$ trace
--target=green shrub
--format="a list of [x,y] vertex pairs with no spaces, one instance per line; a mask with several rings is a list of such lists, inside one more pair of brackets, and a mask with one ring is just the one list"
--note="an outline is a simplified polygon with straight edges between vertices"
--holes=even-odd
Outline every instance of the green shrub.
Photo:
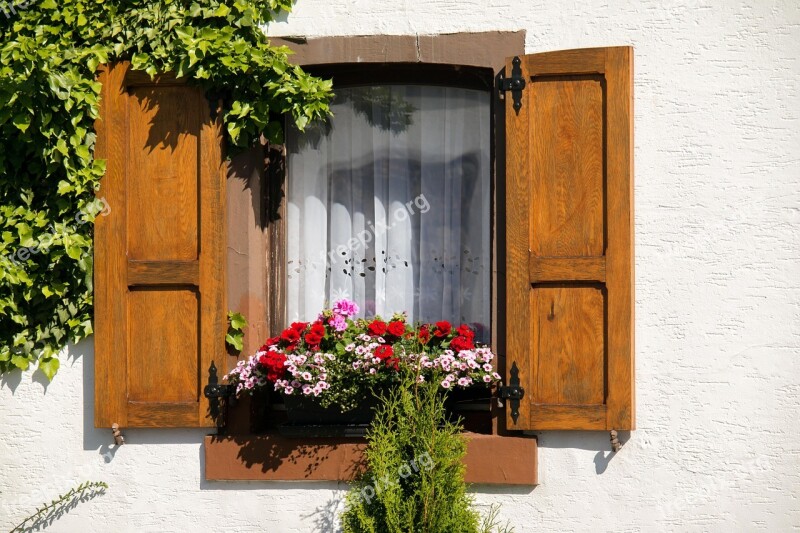
[[483,521],[464,482],[465,467],[462,460],[466,452],[466,442],[459,425],[449,421],[444,405],[445,396],[440,393],[438,381],[418,383],[415,375],[406,375],[404,385],[391,390],[383,398],[367,437],[368,445],[365,455],[365,469],[346,497],[346,508],[342,516],[342,525],[345,533],[457,533],[487,532],[496,527],[496,510],[492,510]]

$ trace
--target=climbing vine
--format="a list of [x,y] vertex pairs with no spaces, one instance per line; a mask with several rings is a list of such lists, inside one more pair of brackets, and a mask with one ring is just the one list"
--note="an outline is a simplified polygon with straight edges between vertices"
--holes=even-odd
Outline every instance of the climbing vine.
[[175,72],[223,101],[228,151],[245,148],[263,135],[273,142],[282,142],[282,116],[288,113],[299,127],[327,114],[331,83],[313,77],[288,62],[289,49],[271,45],[262,28],[282,11],[289,11],[293,0],[211,1],[163,0],[159,1],[45,0],[30,2],[8,0],[0,14],[0,267],[0,373],[36,365],[50,379],[60,367],[57,355],[67,342],[75,342],[92,334],[93,219],[114,209],[95,195],[105,170],[105,161],[94,159],[94,123],[99,114],[100,84],[96,81],[98,68],[109,62],[129,60],[134,68],[148,73]]

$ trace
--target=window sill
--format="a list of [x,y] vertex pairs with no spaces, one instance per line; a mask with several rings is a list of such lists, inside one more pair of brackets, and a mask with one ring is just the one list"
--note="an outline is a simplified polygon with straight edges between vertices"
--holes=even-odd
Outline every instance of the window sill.
[[[260,435],[205,436],[205,480],[267,480],[352,481],[366,445],[364,439],[348,438],[291,439],[272,432]],[[467,453],[464,459],[466,466],[466,479],[467,483],[507,485],[537,485],[537,443],[536,438],[465,433],[468,438]]]

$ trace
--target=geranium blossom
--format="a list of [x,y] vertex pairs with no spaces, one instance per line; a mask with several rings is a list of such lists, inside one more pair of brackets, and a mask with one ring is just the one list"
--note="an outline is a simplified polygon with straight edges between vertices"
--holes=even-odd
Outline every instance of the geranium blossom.
[[334,313],[346,317],[353,317],[357,315],[359,311],[358,305],[354,302],[350,300],[346,299],[341,299],[334,303],[332,309]]

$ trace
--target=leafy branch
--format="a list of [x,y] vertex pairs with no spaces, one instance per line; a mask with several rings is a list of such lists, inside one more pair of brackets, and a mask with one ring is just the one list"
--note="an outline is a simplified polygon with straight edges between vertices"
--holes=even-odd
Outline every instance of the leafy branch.
[[86,481],[62,495],[48,504],[44,504],[31,515],[26,518],[11,530],[11,533],[15,533],[33,529],[36,526],[45,525],[49,522],[67,511],[78,502],[84,502],[104,493],[108,486],[105,482],[92,482]]

